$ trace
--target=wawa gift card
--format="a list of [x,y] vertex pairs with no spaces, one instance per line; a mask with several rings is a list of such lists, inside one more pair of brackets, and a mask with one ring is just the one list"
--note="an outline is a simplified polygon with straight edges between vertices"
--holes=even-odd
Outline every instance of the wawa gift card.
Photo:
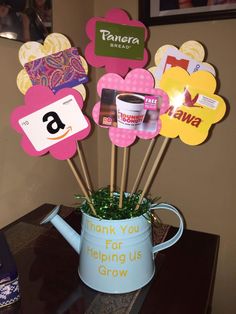
[[86,26],[86,31],[88,36],[91,41],[87,46],[85,52],[85,56],[88,63],[95,67],[105,67],[106,71],[116,73],[123,76],[128,72],[129,68],[140,68],[144,67],[148,60],[148,56],[145,47],[145,42],[147,38],[147,28],[139,21],[135,20],[131,20],[126,12],[120,9],[113,9],[108,12],[104,18],[99,17],[95,17],[89,20]]
[[187,71],[179,67],[172,67],[164,73],[160,82],[160,88],[164,90],[168,95],[170,105],[165,114],[161,116],[162,126],[160,134],[166,137],[173,138],[179,136],[184,143],[191,145],[197,145],[203,142],[207,138],[210,127],[215,123],[219,122],[223,117],[226,110],[226,106],[224,100],[219,96],[215,94],[216,86],[216,79],[211,73],[204,71],[199,71],[190,75]]
[[22,135],[21,145],[28,154],[34,156],[39,156],[50,152],[53,157],[62,160],[70,158],[76,153],[76,144],[78,140],[81,140],[88,136],[90,129],[90,124],[88,118],[82,114],[83,101],[82,97],[76,90],[69,88],[65,88],[54,94],[48,87],[42,86],[32,86],[27,92],[25,96],[25,104],[16,108],[11,115],[11,125],[16,131]]
[[46,37],[43,45],[37,42],[28,42],[22,45],[19,51],[19,59],[24,69],[21,70],[17,77],[17,85],[20,91],[24,94],[33,85],[39,85],[48,86],[54,93],[60,89],[67,87],[72,87],[79,91],[84,99],[86,94],[84,86],[82,84],[86,83],[88,80],[87,74],[88,70],[87,64],[83,57],[79,55],[77,48],[72,47],[68,39],[63,35],[56,33],[52,33]]
[[155,62],[156,66],[148,69],[155,76],[156,86],[159,86],[159,82],[161,79],[164,72],[171,67],[175,67],[177,66],[182,68],[186,70],[190,74],[196,72],[200,70],[207,71],[215,75],[215,70],[213,66],[208,63],[203,62],[205,55],[205,51],[203,46],[198,42],[192,40],[184,43],[179,49],[174,46],[170,45],[165,45],[158,49],[155,55]]
[[160,116],[167,110],[169,102],[167,94],[160,89],[153,88],[154,84],[154,79],[150,72],[144,69],[134,69],[128,73],[124,79],[116,73],[108,73],[101,77],[97,85],[98,93],[102,100],[94,106],[93,113],[93,119],[100,126],[109,128],[109,136],[113,144],[114,144],[120,147],[126,147],[131,145],[137,137],[144,139],[151,139],[158,135],[161,128]]

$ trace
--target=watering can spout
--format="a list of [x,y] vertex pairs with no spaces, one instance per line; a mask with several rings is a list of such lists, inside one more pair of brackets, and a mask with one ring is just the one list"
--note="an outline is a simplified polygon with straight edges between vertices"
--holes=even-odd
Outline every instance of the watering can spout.
[[58,214],[60,208],[59,204],[42,220],[40,224],[44,224],[50,222],[53,224],[53,225],[61,234],[75,250],[79,255],[80,252],[80,244],[81,240],[80,239],[80,235],[61,218]]

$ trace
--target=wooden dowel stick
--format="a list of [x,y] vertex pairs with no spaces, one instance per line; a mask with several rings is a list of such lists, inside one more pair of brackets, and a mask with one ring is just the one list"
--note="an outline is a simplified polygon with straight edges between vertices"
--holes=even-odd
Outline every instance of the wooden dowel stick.
[[114,190],[114,186],[115,170],[115,151],[116,149],[114,144],[112,144],[111,155],[111,162],[110,179],[110,194],[112,197]]
[[166,147],[170,139],[166,137],[163,142],[161,147],[158,153],[154,163],[147,180],[141,195],[140,196],[138,203],[135,209],[138,209],[148,188],[154,176],[156,170],[160,162]]
[[123,164],[122,171],[121,182],[120,193],[119,204],[119,208],[122,208],[123,202],[123,195],[125,184],[127,172],[127,166],[128,148],[126,147],[124,148],[123,159]]
[[80,188],[81,188],[82,192],[84,195],[94,215],[96,215],[96,212],[94,208],[93,204],[92,204],[86,189],[83,183],[72,162],[70,159],[67,159],[67,161],[78,183]]
[[136,190],[141,178],[146,166],[148,160],[152,151],[153,147],[155,143],[156,138],[155,138],[151,139],[151,140],[149,144],[148,149],[143,160],[137,176],[133,187],[131,191],[131,196],[134,192],[135,193]]
[[77,150],[80,161],[82,168],[83,173],[84,175],[86,184],[90,195],[91,195],[92,189],[87,169],[84,159],[83,154],[81,150],[80,144],[77,141]]

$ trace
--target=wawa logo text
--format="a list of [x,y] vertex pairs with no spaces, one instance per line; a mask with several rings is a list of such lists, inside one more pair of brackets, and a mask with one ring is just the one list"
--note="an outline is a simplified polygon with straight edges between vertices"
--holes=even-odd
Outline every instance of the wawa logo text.
[[191,99],[191,95],[187,89],[185,87],[183,95],[182,93],[181,96],[181,101],[180,106],[177,107],[177,108],[173,105],[172,105],[167,109],[166,114],[172,118],[178,119],[180,121],[191,125],[197,128],[198,128],[202,121],[203,120],[195,115],[194,115],[181,109],[177,109],[181,106],[184,106],[190,108],[198,108],[203,109],[203,106],[201,105],[196,104],[199,98],[199,94],[197,94],[192,98]]

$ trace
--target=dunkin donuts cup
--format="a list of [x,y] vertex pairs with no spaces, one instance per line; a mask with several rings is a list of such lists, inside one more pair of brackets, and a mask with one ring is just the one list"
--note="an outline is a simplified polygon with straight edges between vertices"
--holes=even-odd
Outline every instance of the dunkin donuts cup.
[[119,128],[123,128],[132,130],[136,130],[140,128],[139,127],[143,122],[146,113],[146,109],[144,109],[144,96],[137,94],[125,93],[121,93],[123,94],[119,94],[116,96],[117,118],[117,127]]

